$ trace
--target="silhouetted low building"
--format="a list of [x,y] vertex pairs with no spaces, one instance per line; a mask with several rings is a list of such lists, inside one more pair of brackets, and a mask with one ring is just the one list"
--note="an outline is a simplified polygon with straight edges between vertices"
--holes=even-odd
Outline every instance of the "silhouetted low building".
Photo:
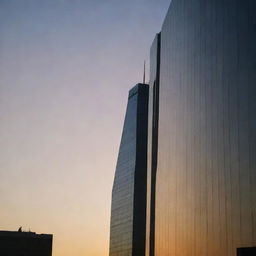
[[0,255],[3,256],[52,256],[52,240],[53,236],[48,234],[37,234],[33,232],[11,231],[0,231]]

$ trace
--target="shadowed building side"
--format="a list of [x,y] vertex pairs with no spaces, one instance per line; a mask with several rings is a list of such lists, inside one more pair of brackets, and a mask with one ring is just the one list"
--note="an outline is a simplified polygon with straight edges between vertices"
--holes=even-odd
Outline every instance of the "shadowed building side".
[[148,85],[144,84],[139,84],[129,91],[129,95],[128,102],[119,152],[116,169],[112,193],[111,217],[110,238],[110,256],[141,256],[145,254],[146,212],[147,167],[147,136],[148,114]]
[[148,128],[148,155],[147,188],[147,215],[146,238],[146,255],[154,256],[155,227],[155,198],[156,180],[157,162],[158,140],[158,128],[159,96],[159,87],[160,65],[160,51],[161,35],[159,32],[156,36],[151,47],[150,52],[150,71],[149,94],[149,105]]

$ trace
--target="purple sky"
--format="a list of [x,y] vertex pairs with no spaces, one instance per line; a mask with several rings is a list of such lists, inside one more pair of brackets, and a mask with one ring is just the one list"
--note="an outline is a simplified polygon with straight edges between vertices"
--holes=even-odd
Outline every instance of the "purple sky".
[[127,99],[128,90],[134,85],[142,80],[144,59],[148,60],[150,46],[156,33],[160,31],[162,23],[171,0],[42,0],[0,0],[0,202],[1,206],[0,217],[0,229],[15,230],[20,226],[41,233],[54,233],[54,256],[97,256],[108,255],[109,230],[111,191]]

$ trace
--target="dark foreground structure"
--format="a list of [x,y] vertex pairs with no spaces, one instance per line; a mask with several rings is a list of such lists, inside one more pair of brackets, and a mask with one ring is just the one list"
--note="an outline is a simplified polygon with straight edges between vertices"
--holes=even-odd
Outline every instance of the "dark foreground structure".
[[[140,132],[144,135],[148,133],[147,176],[147,197],[146,250],[145,254],[132,251],[133,245],[144,242],[133,238],[134,230],[143,230],[144,224],[139,226],[133,217],[135,216],[134,203],[145,194],[133,193],[135,162],[145,160],[145,155],[135,159],[137,133],[135,131],[136,115],[129,100],[123,136],[121,144],[113,191],[110,256],[255,256],[256,238],[256,0],[172,0],[161,31],[156,37],[151,48],[150,57],[150,71],[148,117],[148,128]],[[144,175],[139,182],[144,183]],[[136,172],[141,172],[137,167]]]
[[147,136],[148,114],[148,85],[143,84],[139,84],[129,91],[129,95],[121,142],[119,152],[112,194],[111,219],[110,242],[110,256],[145,255],[145,249],[146,212],[147,160]]
[[0,255],[3,256],[52,256],[52,235],[44,234],[37,234],[33,232],[22,232],[4,231],[0,231]]
[[251,256],[256,255],[256,247],[251,247],[249,248],[238,248],[237,251],[237,256]]

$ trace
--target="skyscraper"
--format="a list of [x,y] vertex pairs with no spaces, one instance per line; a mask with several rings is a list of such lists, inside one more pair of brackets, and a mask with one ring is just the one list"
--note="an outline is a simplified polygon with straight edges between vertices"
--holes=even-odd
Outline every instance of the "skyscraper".
[[[143,154],[143,158],[134,154],[138,137],[135,124],[137,116],[132,106],[137,100],[129,100],[116,172],[112,201],[111,238],[111,256],[135,255],[142,256],[256,256],[256,244],[256,0],[172,0],[161,30],[156,36],[150,51],[150,76],[148,100],[148,127],[141,134],[149,133],[147,142],[143,141],[143,145],[147,144],[147,155]],[[134,230],[140,229],[138,223],[134,221],[136,200],[142,195],[144,199],[147,194],[146,221],[146,233],[145,254],[140,251],[136,255],[132,250],[134,242],[143,247],[144,240],[133,239]],[[147,178],[147,191],[143,190],[142,194],[134,192],[134,173],[136,161],[146,161],[148,173],[143,172],[140,182],[144,183]]]
[[[156,70],[159,70],[159,110],[151,104],[156,102],[154,94],[150,93],[149,120],[149,161],[152,165],[148,170],[148,195],[148,205],[153,205],[147,216],[147,255],[154,256],[218,256],[255,255],[256,237],[256,0],[173,0],[161,30],[161,40],[155,40],[152,46],[150,92],[153,92],[156,85]],[[159,57],[159,68],[156,62]],[[158,127],[152,119],[157,121]]]
[[146,197],[147,175],[147,136],[148,114],[148,85],[144,84],[139,84],[130,90],[129,95],[121,142],[119,152],[112,193],[111,218],[110,243],[110,256],[140,256],[145,254],[146,211]]

